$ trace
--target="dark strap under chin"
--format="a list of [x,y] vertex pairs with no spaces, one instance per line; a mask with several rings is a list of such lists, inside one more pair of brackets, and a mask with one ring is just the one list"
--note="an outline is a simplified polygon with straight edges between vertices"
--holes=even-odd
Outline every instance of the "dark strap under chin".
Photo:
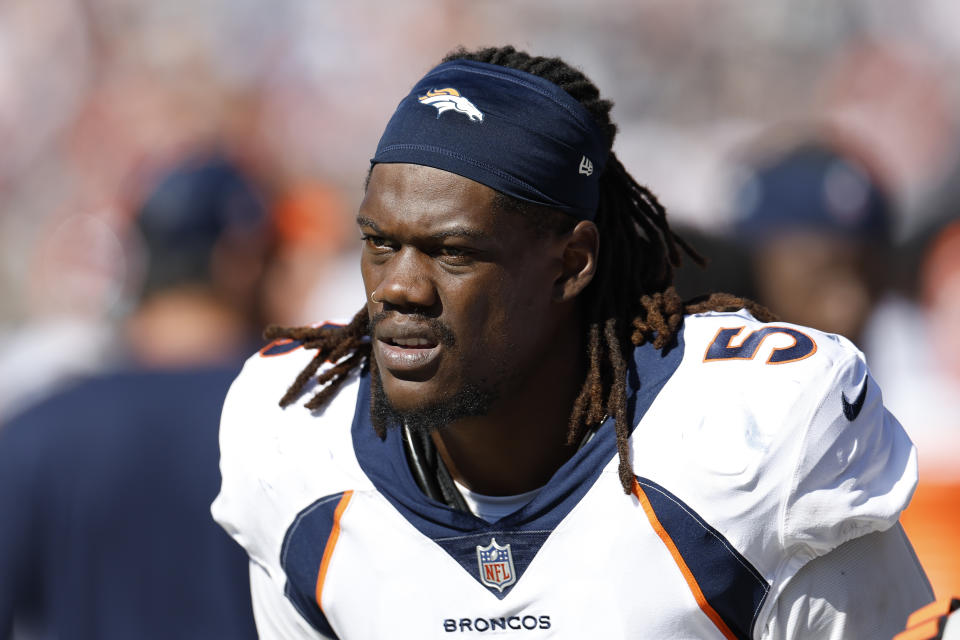
[[469,508],[442,460],[430,434],[412,431],[404,424],[402,431],[405,452],[411,472],[421,491],[427,496],[459,511],[470,512]]
[[[401,430],[405,453],[410,470],[420,490],[427,496],[456,510],[470,513],[470,509],[447,469],[430,434],[417,431],[413,432],[404,424]],[[596,429],[591,429],[584,436],[578,448],[582,448],[596,433]]]

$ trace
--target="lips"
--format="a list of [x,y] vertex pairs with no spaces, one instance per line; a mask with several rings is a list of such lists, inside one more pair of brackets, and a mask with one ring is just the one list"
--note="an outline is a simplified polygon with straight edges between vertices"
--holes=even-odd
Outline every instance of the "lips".
[[390,341],[391,345],[408,348],[431,348],[437,344],[426,338],[414,337],[416,338],[395,338]]
[[421,325],[408,326],[400,325],[389,325],[385,322],[376,327],[374,343],[378,365],[396,377],[407,379],[422,378],[431,374],[435,364],[441,353],[442,346],[429,327]]

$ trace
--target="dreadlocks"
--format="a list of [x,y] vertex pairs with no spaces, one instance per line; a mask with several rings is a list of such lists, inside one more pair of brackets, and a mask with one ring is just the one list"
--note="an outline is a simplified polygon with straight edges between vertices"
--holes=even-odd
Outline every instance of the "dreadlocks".
[[[673,345],[685,314],[709,311],[731,311],[745,307],[762,321],[774,320],[772,314],[754,302],[722,292],[684,303],[672,285],[675,268],[681,265],[681,250],[703,267],[706,261],[669,227],[664,207],[650,191],[637,183],[611,150],[600,183],[600,199],[595,219],[602,245],[595,277],[583,295],[588,370],[569,417],[567,444],[579,443],[586,433],[600,426],[608,416],[614,417],[619,458],[619,476],[624,492],[630,494],[635,479],[629,462],[629,432],[626,385],[627,367],[633,347],[649,342],[659,350]],[[266,339],[287,338],[304,342],[303,346],[318,353],[296,379],[279,403],[284,407],[296,399],[324,361],[336,363],[316,378],[320,389],[305,405],[312,410],[324,406],[352,371],[366,359],[376,366],[370,355],[367,312],[364,307],[345,328],[268,327]],[[448,55],[443,61],[462,59],[484,62],[524,71],[551,81],[581,103],[605,132],[609,149],[612,145],[618,128],[610,119],[611,102],[600,98],[599,90],[580,72],[558,58],[536,57],[508,46],[470,51],[460,49]],[[495,205],[518,212],[540,233],[566,233],[577,222],[567,214],[498,194]],[[375,425],[378,435],[384,437],[384,425]]]

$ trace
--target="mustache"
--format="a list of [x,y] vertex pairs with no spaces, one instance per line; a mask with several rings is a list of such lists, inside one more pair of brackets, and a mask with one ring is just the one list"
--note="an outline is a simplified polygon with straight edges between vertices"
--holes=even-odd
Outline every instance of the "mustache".
[[[418,313],[403,314],[403,316],[409,322],[414,322],[422,326],[426,326],[440,344],[447,347],[452,347],[456,342],[456,337],[452,330],[444,323],[438,319]],[[378,324],[393,315],[400,315],[396,312],[384,311],[380,311],[370,318],[369,325],[370,334],[374,336]]]

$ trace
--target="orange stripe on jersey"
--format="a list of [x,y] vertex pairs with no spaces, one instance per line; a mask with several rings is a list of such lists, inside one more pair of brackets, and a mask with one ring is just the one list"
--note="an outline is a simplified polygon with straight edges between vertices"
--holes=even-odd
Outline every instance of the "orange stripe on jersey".
[[728,640],[737,640],[737,637],[720,616],[707,601],[700,587],[672,539],[659,520],[646,494],[639,484],[634,479],[633,492],[640,502],[651,525],[672,556],[700,608]]
[[352,496],[353,490],[347,490],[342,496],[334,512],[333,525],[330,535],[325,546],[317,579],[315,591],[316,604],[323,610],[322,599],[322,594],[326,576],[330,561],[337,543],[340,531],[340,520]]
[[[258,351],[259,355],[264,358],[275,357],[288,354],[302,347],[302,342],[287,338],[282,338],[270,342]],[[295,345],[288,348],[283,348],[289,345]]]
[[953,597],[940,599],[930,603],[912,613],[908,618],[906,626],[908,629],[925,621],[944,616],[960,608],[960,599]]
[[893,640],[935,640],[940,637],[941,629],[940,620],[935,619],[929,620],[919,626],[911,628],[894,636]]

